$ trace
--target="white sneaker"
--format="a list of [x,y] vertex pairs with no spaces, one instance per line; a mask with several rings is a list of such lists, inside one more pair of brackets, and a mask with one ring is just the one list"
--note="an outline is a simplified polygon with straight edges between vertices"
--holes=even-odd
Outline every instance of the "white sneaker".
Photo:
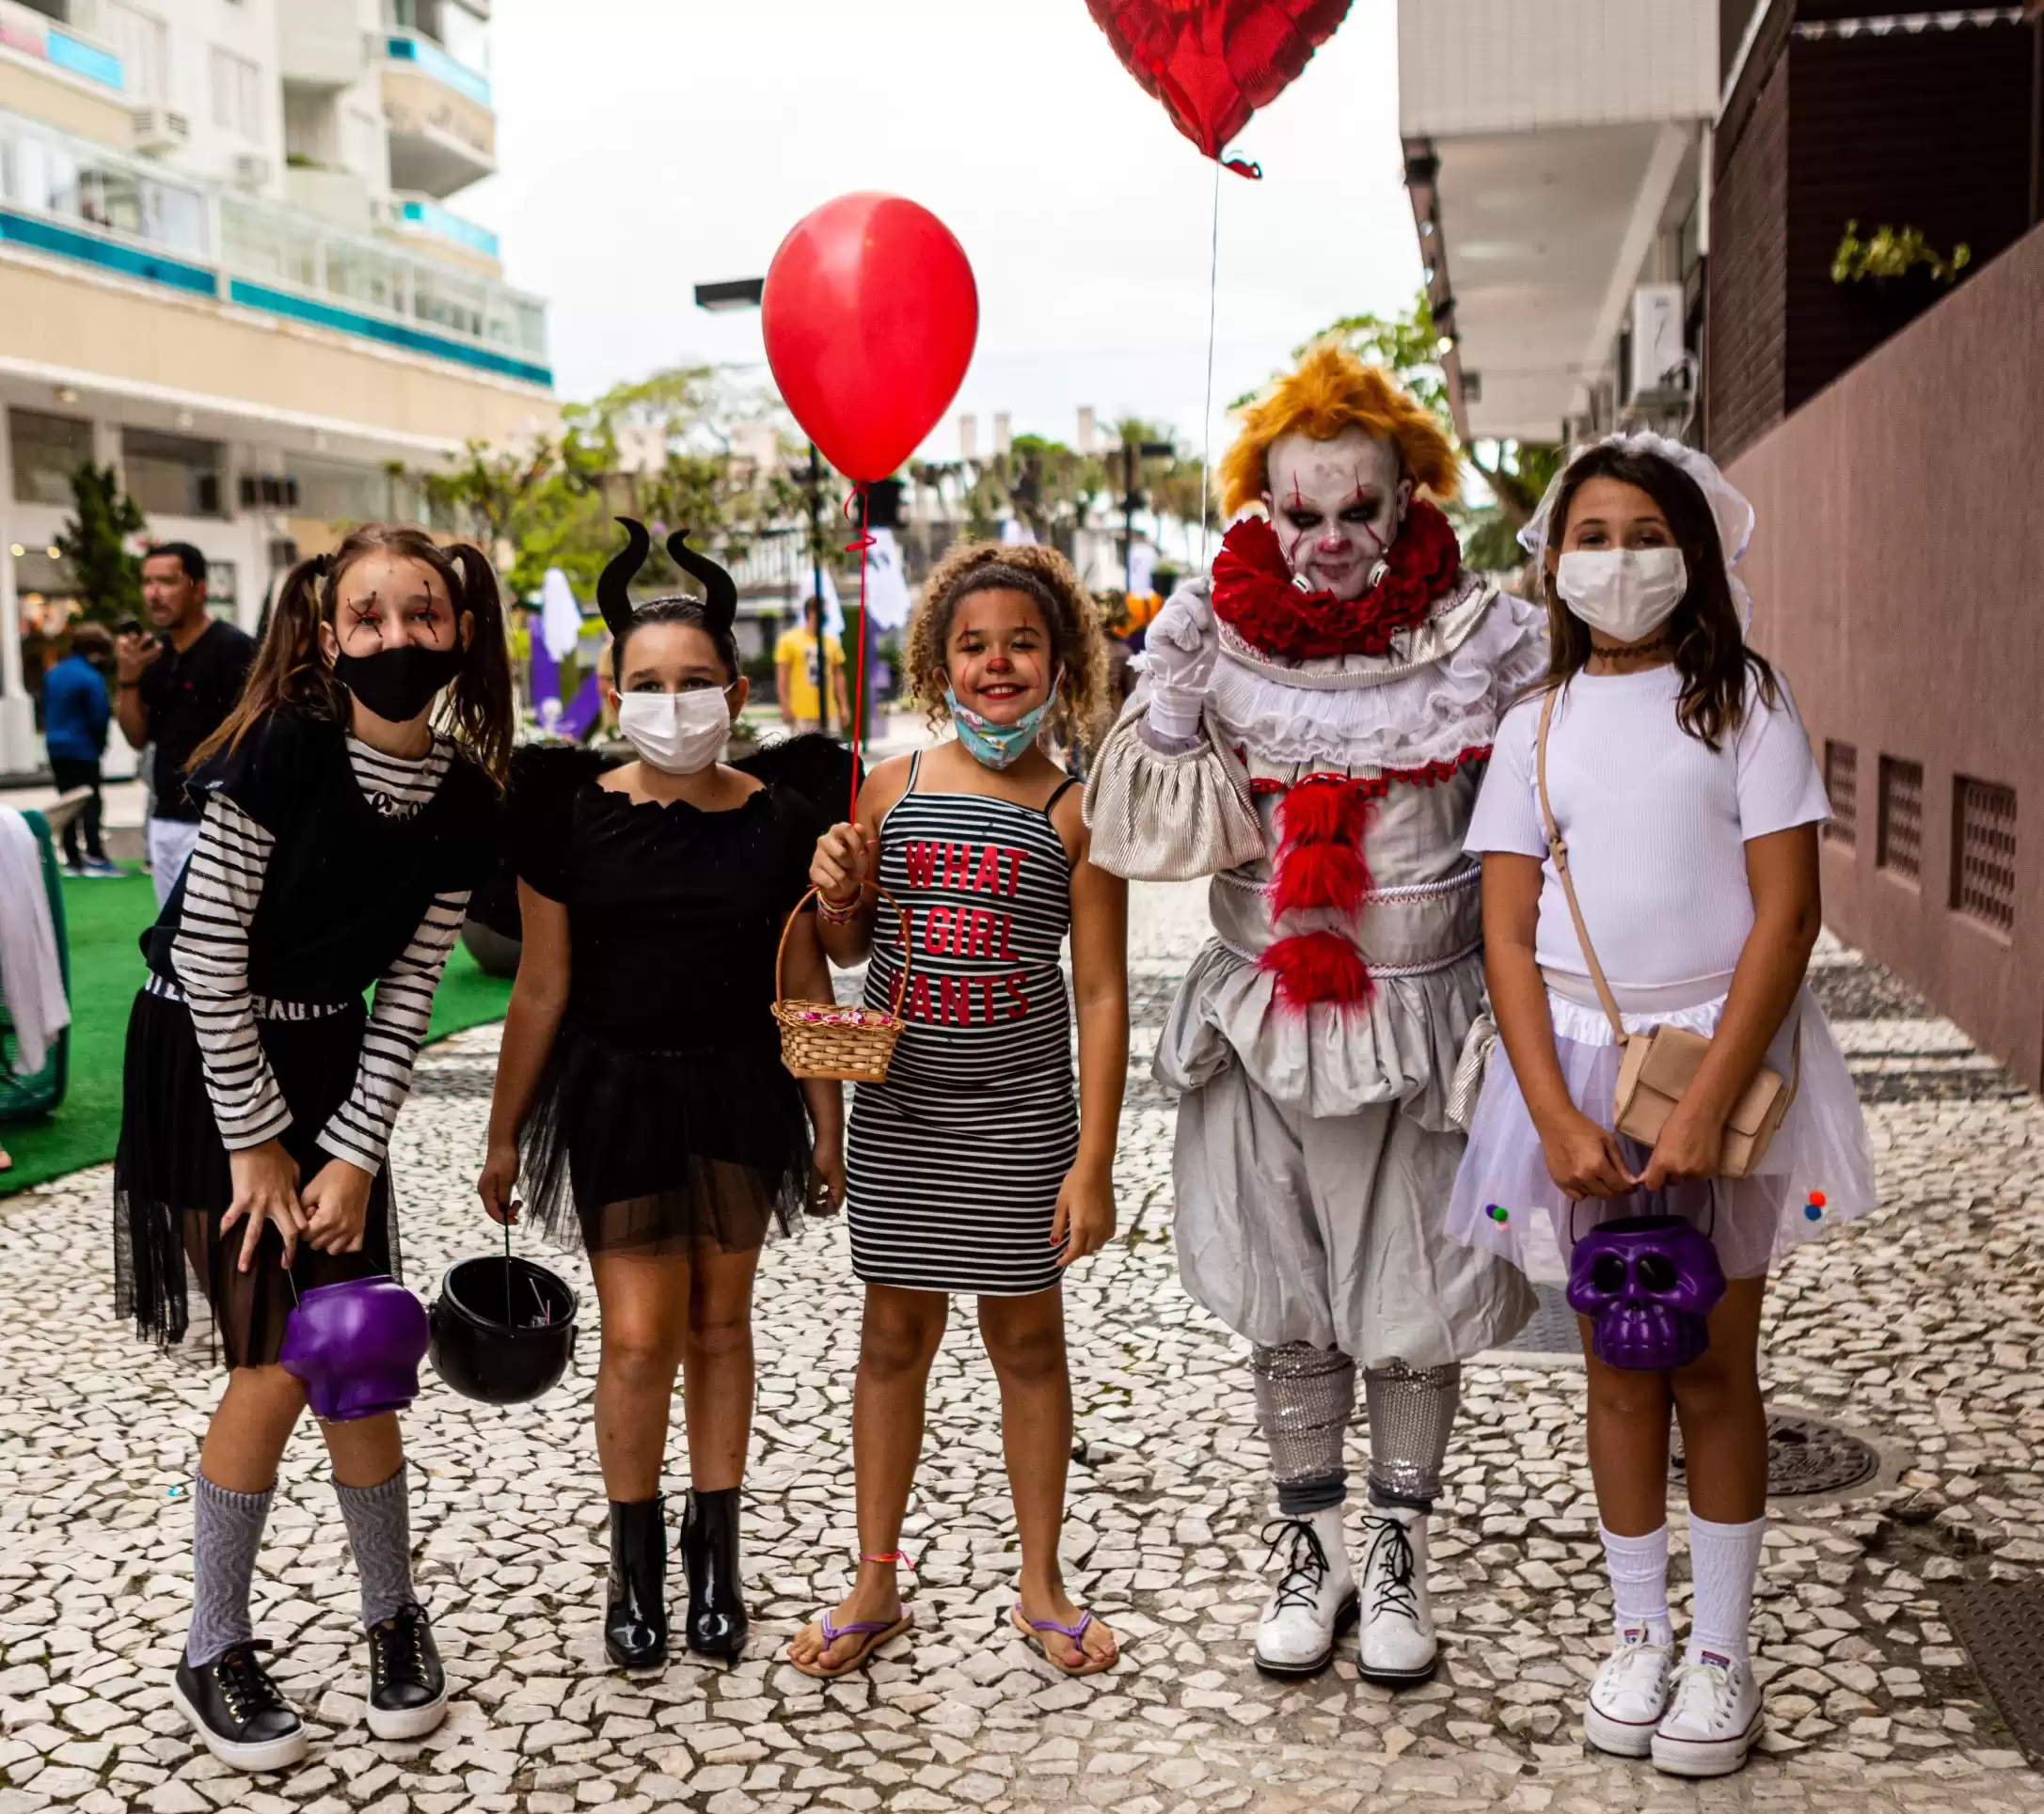
[[1709,1777],[1732,1774],[1742,1767],[1764,1727],[1763,1700],[1747,1664],[1709,1651],[1696,1651],[1675,1672],[1671,1703],[1650,1743],[1654,1766],[1665,1773],[1689,1777]]
[[1619,1757],[1644,1758],[1652,1755],[1654,1735],[1670,1705],[1672,1644],[1655,1644],[1646,1626],[1624,1629],[1612,1652],[1600,1668],[1590,1690],[1584,1711],[1584,1730],[1589,1743],[1600,1751]]
[[1253,1660],[1262,1673],[1284,1677],[1312,1676],[1325,1668],[1333,1657],[1337,1638],[1357,1622],[1358,1598],[1345,1547],[1341,1507],[1337,1505],[1302,1518],[1279,1518],[1263,1530],[1272,1559],[1283,1559],[1283,1572],[1257,1627]]
[[1434,1673],[1437,1648],[1427,1586],[1427,1514],[1404,1507],[1371,1508],[1364,1519],[1366,1536],[1358,1665],[1364,1680],[1391,1687],[1426,1680]]

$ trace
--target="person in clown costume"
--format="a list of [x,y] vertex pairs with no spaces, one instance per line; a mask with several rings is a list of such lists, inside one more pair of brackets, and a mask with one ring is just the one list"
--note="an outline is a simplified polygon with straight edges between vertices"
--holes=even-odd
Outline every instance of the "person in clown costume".
[[[1459,491],[1459,455],[1430,411],[1338,343],[1322,341],[1246,411],[1218,475],[1228,528],[1211,573],[1179,589],[1149,629],[1142,684],[1101,747],[1085,802],[1096,862],[1132,879],[1209,878],[1212,934],[1180,988],[1155,1058],[1155,1076],[1180,1096],[1174,1168],[1180,1274],[1191,1295],[1247,1340],[1259,1418],[1270,1451],[1277,1517],[1266,1533],[1279,1572],[1257,1630],[1254,1657],[1266,1673],[1304,1677],[1325,1667],[1340,1633],[1359,1623],[1358,1664],[1367,1680],[1396,1686],[1430,1676],[1436,1648],[1427,1591],[1427,1529],[1459,1396],[1459,1363],[1515,1334],[1535,1303],[1523,1276],[1494,1254],[1450,1241],[1443,1225],[1465,1141],[1455,1123],[1456,1074],[1484,1006],[1477,865],[1463,853],[1464,834],[1500,714],[1546,667],[1543,618],[1464,567],[1441,502]],[[1349,1547],[1343,1444],[1362,1371],[1371,1453],[1356,1570]]]

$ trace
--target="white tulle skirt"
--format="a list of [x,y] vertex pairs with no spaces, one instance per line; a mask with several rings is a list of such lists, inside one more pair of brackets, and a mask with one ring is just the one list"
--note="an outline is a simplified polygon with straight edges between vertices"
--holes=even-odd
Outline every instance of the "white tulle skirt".
[[[1764,1276],[1789,1250],[1875,1207],[1871,1145],[1848,1069],[1821,1009],[1806,988],[1769,1049],[1767,1065],[1787,1078],[1794,1031],[1801,1029],[1800,1071],[1796,1097],[1757,1174],[1745,1178],[1681,1183],[1653,1195],[1573,1202],[1555,1185],[1546,1169],[1540,1140],[1500,1041],[1491,1052],[1450,1201],[1447,1227],[1450,1238],[1508,1257],[1532,1279],[1565,1280],[1573,1242],[1603,1220],[1645,1213],[1679,1214],[1710,1235],[1727,1277]],[[1573,1101],[1587,1115],[1608,1128],[1622,1051],[1602,1014],[1549,992],[1558,1056]],[[1671,1023],[1710,1035],[1724,1006],[1722,996],[1701,1006],[1651,1017],[1625,1015],[1627,1032]],[[1624,1141],[1631,1171],[1643,1171],[1648,1153]]]

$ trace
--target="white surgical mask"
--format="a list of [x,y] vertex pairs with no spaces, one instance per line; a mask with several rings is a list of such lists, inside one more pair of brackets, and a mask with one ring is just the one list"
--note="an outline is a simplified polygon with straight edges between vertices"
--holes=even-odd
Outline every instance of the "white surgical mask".
[[731,731],[731,715],[724,691],[705,687],[676,693],[633,693],[621,696],[618,706],[619,729],[642,759],[656,768],[679,776],[699,772],[718,760]]
[[1636,642],[1651,636],[1677,608],[1688,589],[1686,563],[1678,546],[1617,550],[1577,550],[1561,555],[1556,576],[1557,591],[1571,612],[1586,623],[1624,643]]

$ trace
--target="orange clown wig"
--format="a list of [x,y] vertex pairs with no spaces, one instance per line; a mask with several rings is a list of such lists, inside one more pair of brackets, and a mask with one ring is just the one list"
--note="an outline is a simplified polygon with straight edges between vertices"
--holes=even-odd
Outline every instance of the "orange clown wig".
[[1310,345],[1298,366],[1241,412],[1241,431],[1219,465],[1223,513],[1231,518],[1260,499],[1268,488],[1267,457],[1271,446],[1285,434],[1301,434],[1317,440],[1332,439],[1355,427],[1397,443],[1404,474],[1437,500],[1453,500],[1460,490],[1460,455],[1430,409],[1401,389],[1384,369],[1365,363],[1335,339]]

